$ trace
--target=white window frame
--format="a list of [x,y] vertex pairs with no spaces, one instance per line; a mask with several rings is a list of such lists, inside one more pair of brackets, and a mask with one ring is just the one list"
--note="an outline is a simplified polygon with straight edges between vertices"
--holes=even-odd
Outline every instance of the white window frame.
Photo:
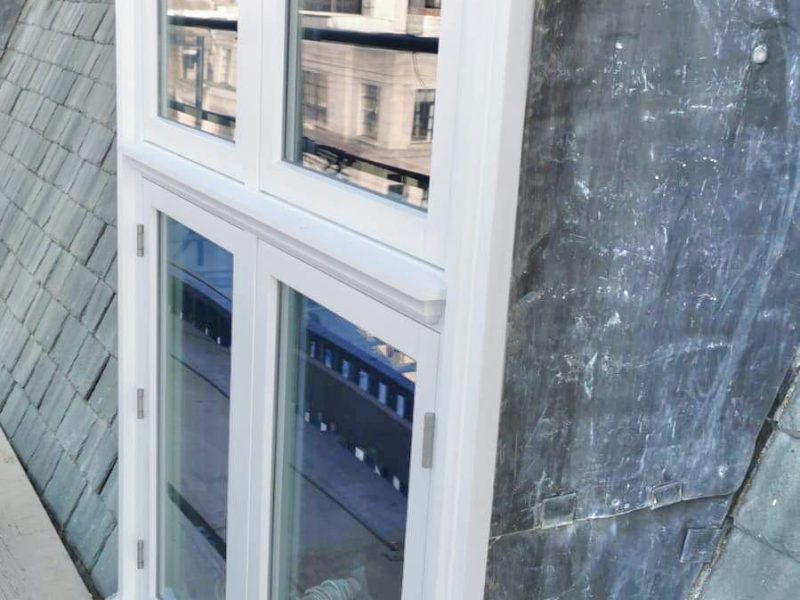
[[[239,0],[243,13],[247,5],[257,18],[240,20],[239,82],[236,150],[242,156],[219,156],[203,144],[206,133],[175,142],[170,134],[149,131],[148,119],[159,106],[145,86],[158,86],[154,57],[158,47],[158,33],[146,21],[154,0],[117,0],[119,167],[118,259],[119,271],[119,548],[119,588],[121,600],[149,599],[146,570],[137,570],[137,539],[149,539],[147,510],[136,494],[147,481],[146,436],[136,416],[136,389],[151,386],[146,349],[155,341],[147,326],[149,284],[146,263],[136,256],[136,226],[147,218],[143,188],[146,178],[210,214],[440,334],[436,403],[437,407],[436,463],[444,471],[431,480],[426,571],[422,600],[475,600],[482,599],[488,546],[511,263],[532,24],[534,8],[529,0],[446,0],[460,16],[443,23],[439,70],[450,51],[453,86],[437,83],[437,139],[441,136],[443,116],[453,119],[449,152],[440,151],[431,185],[442,185],[454,208],[444,211],[439,228],[396,228],[409,238],[397,242],[357,227],[363,202],[337,207],[343,214],[329,216],[308,205],[311,189],[329,195],[341,184],[291,165],[307,181],[318,179],[326,184],[304,189],[301,199],[282,196],[281,189],[263,191],[262,171],[271,140],[264,139],[262,115],[276,115],[265,107],[276,98],[262,98],[266,86],[248,94],[241,75],[261,72],[262,52],[268,45],[263,33],[275,26],[275,14],[264,14],[263,31],[259,0]],[[412,211],[421,220],[422,212],[390,203],[383,215]],[[248,591],[263,590],[256,574],[247,572]],[[276,76],[276,61],[264,62],[265,78]],[[264,548],[253,534],[247,551],[250,555]],[[373,205],[384,201],[364,192]],[[431,190],[431,211],[439,194]]]
[[427,546],[437,547],[434,535],[427,530],[432,470],[421,467],[424,419],[425,413],[436,413],[436,389],[438,362],[439,333],[391,309],[347,285],[264,242],[260,242],[258,253],[258,286],[256,348],[257,379],[255,384],[256,412],[253,421],[253,451],[252,464],[261,466],[256,472],[254,523],[258,523],[258,539],[251,549],[254,563],[262,566],[258,575],[258,598],[269,598],[273,516],[272,511],[276,441],[273,437],[277,422],[279,395],[276,387],[280,347],[280,286],[285,285],[396,348],[417,362],[406,539],[404,557],[403,600],[417,600],[423,597],[424,578],[433,574],[426,572]]
[[[251,180],[257,154],[258,138],[257,131],[259,92],[252,84],[252,73],[257,72],[259,62],[258,41],[261,35],[258,24],[261,12],[259,0],[238,0],[240,8],[237,36],[237,58],[236,125],[233,140],[228,140],[177,122],[160,114],[161,54],[160,24],[162,0],[149,0],[140,3],[139,13],[137,21],[141,29],[142,42],[139,47],[142,55],[141,69],[138,73],[139,107],[142,124],[141,139],[166,149],[206,167],[221,172],[240,182]],[[143,76],[143,72],[156,76]]]
[[138,490],[138,500],[147,512],[148,529],[146,555],[153,558],[148,562],[148,598],[157,598],[158,570],[158,538],[159,462],[158,458],[160,403],[169,400],[160,396],[161,384],[159,319],[161,311],[159,285],[160,277],[160,236],[159,215],[164,215],[178,222],[232,254],[234,267],[233,272],[231,370],[230,396],[227,519],[226,598],[248,598],[248,553],[250,530],[250,431],[252,422],[253,316],[255,293],[256,240],[254,236],[218,219],[201,212],[188,202],[145,179],[142,183],[142,194],[147,247],[147,274],[142,284],[147,287],[148,381],[145,411],[146,449],[148,468],[144,475],[146,483]]
[[[290,72],[289,25],[289,11],[293,0],[274,0],[265,7],[264,16],[263,56],[279,57],[267,62],[262,85],[262,132],[261,189],[284,200],[425,261],[442,266],[446,259],[446,242],[451,206],[459,205],[451,192],[450,179],[454,173],[450,158],[455,149],[457,120],[455,108],[460,93],[464,91],[459,81],[460,48],[463,34],[461,23],[464,7],[468,2],[453,0],[444,3],[441,16],[436,88],[438,115],[432,142],[431,175],[427,213],[386,197],[285,161],[286,123],[287,114],[296,114],[296,108],[291,111],[287,105],[294,93],[293,86],[295,74]],[[358,128],[362,128],[363,99],[359,98]],[[272,90],[285,90],[276,95]]]

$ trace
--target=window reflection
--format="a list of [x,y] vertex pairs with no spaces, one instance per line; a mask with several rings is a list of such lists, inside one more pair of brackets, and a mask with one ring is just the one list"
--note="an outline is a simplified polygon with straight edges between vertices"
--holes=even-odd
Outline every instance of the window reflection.
[[227,501],[232,315],[233,257],[223,249],[177,222],[162,216],[160,254],[160,349],[158,521],[159,525],[158,595],[165,600],[222,600],[225,596],[225,574],[227,543]]
[[427,209],[434,121],[441,0],[294,0],[294,46],[298,64],[294,96],[300,109],[295,114],[296,122],[287,123],[287,158],[310,169],[329,175],[418,208]]
[[161,116],[230,140],[234,137],[236,106],[238,4],[236,0],[163,0],[162,55]]
[[273,594],[274,598],[334,598],[344,600],[397,600],[401,599],[416,368],[415,360],[295,291],[284,288],[282,298],[281,361],[275,499]]

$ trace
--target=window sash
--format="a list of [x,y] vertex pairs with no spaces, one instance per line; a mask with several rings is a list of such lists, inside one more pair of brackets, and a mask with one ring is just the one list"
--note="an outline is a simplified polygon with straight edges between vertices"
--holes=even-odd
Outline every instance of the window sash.
[[[264,242],[260,242],[258,252],[258,307],[267,307],[254,320],[258,324],[256,353],[255,412],[254,417],[253,464],[261,464],[254,504],[261,515],[262,531],[257,535],[261,542],[255,564],[270,565],[272,550],[271,541],[278,533],[273,530],[273,511],[276,449],[272,433],[277,431],[279,408],[277,403],[280,381],[277,375],[286,356],[280,356],[280,303],[281,287],[285,286],[322,305],[342,318],[358,326],[417,361],[417,374],[410,464],[411,468],[403,574],[403,600],[417,600],[423,597],[426,576],[425,557],[429,547],[438,543],[438,536],[428,530],[428,511],[434,471],[422,468],[424,414],[436,412],[439,334],[432,330],[392,310],[371,298]],[[272,585],[268,568],[261,568],[259,588],[266,589]]]
[[152,183],[145,183],[142,191],[146,200],[144,210],[148,235],[144,246],[149,249],[146,274],[148,284],[147,305],[147,335],[142,349],[148,357],[148,388],[151,392],[146,399],[147,430],[146,441],[148,467],[144,485],[139,490],[141,506],[146,508],[149,534],[146,556],[150,557],[147,586],[149,598],[157,598],[160,557],[158,540],[161,532],[159,524],[159,465],[161,461],[159,431],[163,405],[161,357],[159,316],[161,311],[159,250],[160,246],[159,219],[164,215],[185,226],[233,255],[233,307],[230,386],[227,509],[226,598],[247,598],[250,584],[248,580],[249,495],[250,447],[248,442],[252,420],[252,322],[256,250],[255,238],[235,227],[200,211],[194,206]]
[[437,534],[426,531],[433,471],[421,467],[424,414],[436,410],[439,334],[431,329],[267,243],[215,217],[194,204],[145,179],[141,188],[147,232],[148,265],[143,283],[147,283],[147,335],[141,339],[148,358],[148,389],[155,390],[147,398],[147,468],[142,474],[147,483],[137,490],[140,506],[146,507],[148,534],[147,597],[157,598],[159,553],[159,415],[161,411],[159,327],[160,296],[159,285],[159,217],[165,215],[233,254],[234,263],[229,466],[226,598],[254,598],[255,590],[268,586],[272,528],[274,436],[277,415],[276,392],[279,351],[279,286],[285,285],[319,303],[418,361],[411,456],[411,476],[403,578],[403,600],[420,599],[425,583],[425,557],[429,546],[438,542]]
[[[296,64],[295,38],[299,33],[296,11],[290,9],[297,0],[277,0],[263,7],[266,26],[263,32],[262,56],[267,57],[261,91],[261,136],[262,142],[258,187],[264,192],[402,252],[436,265],[444,265],[448,219],[452,203],[449,185],[453,166],[449,158],[453,154],[458,101],[460,24],[463,6],[458,0],[446,4],[441,14],[441,31],[439,40],[436,101],[441,104],[432,145],[430,188],[422,202],[427,203],[427,214],[392,199],[285,161],[285,149],[294,147],[301,133],[298,112],[313,113],[307,98],[311,92],[298,78],[303,78],[303,69]],[[353,130],[368,144],[383,135],[379,105],[376,112],[374,93],[356,88],[353,92],[355,105]],[[324,111],[319,111],[319,125],[323,125],[322,118],[333,119],[328,102]],[[404,119],[408,123],[405,135],[411,140],[413,114],[409,113]],[[395,169],[400,186],[410,175]],[[302,97],[295,99],[292,90],[298,90]],[[365,168],[382,169],[382,165],[371,165]]]
[[[135,88],[138,113],[136,126],[138,139],[156,145],[210,169],[223,173],[243,183],[257,171],[256,156],[260,136],[252,125],[253,117],[258,111],[258,90],[249,74],[257,71],[260,55],[247,49],[258,48],[261,37],[260,10],[257,0],[238,0],[240,14],[238,22],[219,19],[197,19],[193,17],[167,16],[162,10],[162,2],[153,1],[141,4],[141,42],[138,46],[141,67],[137,76],[139,85]],[[224,32],[236,32],[236,69],[231,69],[230,79],[236,83],[235,115],[219,114],[205,106],[199,113],[191,103],[177,101],[165,104],[161,92],[161,84],[166,57],[162,52],[161,25],[168,20],[180,28],[201,26]],[[222,128],[235,126],[232,140],[184,125],[164,116],[169,109],[185,113],[199,121],[216,123]],[[189,52],[183,56],[181,69],[196,70],[197,52]],[[204,55],[204,76],[216,67],[207,51]],[[239,121],[244,121],[245,127],[238,127]]]

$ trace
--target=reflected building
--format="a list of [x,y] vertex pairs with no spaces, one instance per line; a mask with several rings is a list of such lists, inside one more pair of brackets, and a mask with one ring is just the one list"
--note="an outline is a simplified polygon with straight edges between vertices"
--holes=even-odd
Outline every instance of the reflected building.
[[427,208],[435,107],[440,9],[440,0],[302,0],[299,12],[300,23],[298,91],[299,126],[287,136],[296,140],[293,159],[307,167],[336,177],[419,208]]
[[[295,39],[290,40],[295,58],[288,72],[289,90],[286,131],[286,159],[422,210],[427,209],[434,126],[441,0],[295,0],[291,17],[296,20]],[[162,78],[161,115],[224,138],[234,138],[236,115],[236,97],[238,8],[235,0],[166,0],[166,16],[162,28],[168,58]]]
[[233,139],[235,129],[236,101],[238,4],[236,0],[166,0],[166,16],[162,27],[167,59],[162,83],[161,102],[161,115],[181,123],[224,138]]

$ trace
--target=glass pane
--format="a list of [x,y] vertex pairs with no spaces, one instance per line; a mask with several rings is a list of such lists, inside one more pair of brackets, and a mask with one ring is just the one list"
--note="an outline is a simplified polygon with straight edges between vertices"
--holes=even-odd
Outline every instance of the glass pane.
[[287,160],[421,209],[427,209],[434,121],[441,0],[292,0],[291,28],[292,46],[289,73],[290,102],[287,117]]
[[232,292],[233,262],[231,254],[177,222],[162,216],[160,230],[160,371],[158,512],[159,532],[158,597],[170,600],[217,600],[225,597],[225,566],[227,527],[227,498],[231,356]]
[[160,111],[161,116],[224,138],[234,139],[236,104],[238,7],[237,0],[162,0],[162,27]]
[[294,291],[284,287],[282,294],[281,335],[275,501],[273,588],[273,598],[332,598],[352,600],[396,600],[401,599],[416,369],[415,360]]

